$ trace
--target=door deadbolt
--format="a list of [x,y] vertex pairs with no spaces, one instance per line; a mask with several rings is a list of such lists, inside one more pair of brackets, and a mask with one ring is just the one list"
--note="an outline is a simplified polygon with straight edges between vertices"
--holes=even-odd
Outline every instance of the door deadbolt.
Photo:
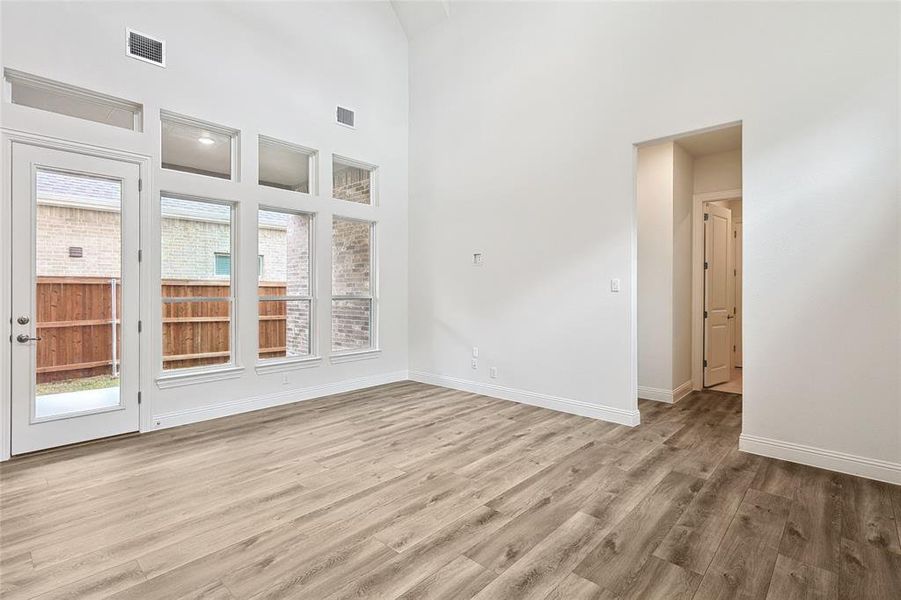
[[29,323],[30,321],[29,317],[27,316],[21,316],[17,318],[17,323],[21,325],[25,325]]

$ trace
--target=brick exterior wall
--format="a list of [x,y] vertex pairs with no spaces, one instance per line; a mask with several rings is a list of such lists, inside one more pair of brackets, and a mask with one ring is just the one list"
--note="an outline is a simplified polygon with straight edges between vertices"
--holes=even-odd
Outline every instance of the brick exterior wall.
[[[304,215],[287,215],[287,225],[282,244],[283,250],[280,254],[288,265],[287,272],[286,295],[307,296],[311,295],[310,269],[310,218]],[[310,305],[308,301],[288,301],[286,307],[286,356],[305,356],[311,353],[310,338]]]
[[350,166],[342,166],[333,172],[333,189],[332,194],[333,198],[338,199],[365,204],[371,204],[371,174],[368,170]]
[[[92,210],[40,204],[37,208],[37,250],[36,263],[38,276],[102,277],[119,278],[121,259],[120,217],[119,212]],[[69,247],[82,247],[82,258],[69,257]]]
[[[371,227],[369,223],[335,218],[333,222],[332,269],[332,287],[334,295],[371,294]],[[369,300],[332,300],[332,350],[343,351],[371,347],[371,304]]]

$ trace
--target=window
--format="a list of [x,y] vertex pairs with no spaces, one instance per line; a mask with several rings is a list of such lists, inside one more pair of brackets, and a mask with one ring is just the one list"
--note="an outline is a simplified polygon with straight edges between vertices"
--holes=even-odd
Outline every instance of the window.
[[208,200],[182,198],[164,194],[161,199],[161,241],[162,353],[164,370],[184,369],[232,363],[232,356],[234,288],[230,265],[226,266],[224,277],[218,274],[221,255],[228,264],[233,248],[233,210],[230,204]]
[[312,330],[313,296],[312,259],[312,215],[308,214],[268,208],[258,210],[258,244],[261,268],[258,285],[259,307],[259,347],[258,356],[260,360],[298,358],[312,355],[314,350]]
[[303,147],[263,136],[259,136],[259,170],[258,183],[265,186],[306,193],[311,193],[314,189],[315,163],[316,151]]
[[373,204],[373,181],[374,167],[357,161],[333,155],[333,175],[332,198],[369,205]]
[[[231,271],[231,255],[228,253],[215,252],[214,274],[218,276],[229,276]],[[263,273],[263,257],[261,254],[258,258],[258,273]]]
[[9,96],[11,103],[140,132],[143,128],[143,106],[140,104],[17,71],[6,69],[4,73],[9,89]]
[[373,278],[373,235],[374,225],[369,222],[334,217],[332,231],[332,304],[331,308],[332,352],[344,352],[374,348],[373,317],[375,300]]
[[226,179],[232,179],[236,169],[236,152],[238,131],[229,128],[166,112],[161,112],[161,163],[162,168]]

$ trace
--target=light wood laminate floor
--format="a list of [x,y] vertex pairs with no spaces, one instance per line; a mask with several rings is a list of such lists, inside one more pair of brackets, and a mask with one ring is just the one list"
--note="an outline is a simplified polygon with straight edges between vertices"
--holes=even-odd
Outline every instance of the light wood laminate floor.
[[33,598],[174,600],[285,599],[544,599],[573,600],[726,598],[787,600],[802,598],[901,599],[901,488],[737,452],[741,397],[713,392],[696,393],[675,405],[641,402],[642,426],[631,428],[417,383],[399,383],[159,432],[18,458],[1,466],[0,593],[5,600]]

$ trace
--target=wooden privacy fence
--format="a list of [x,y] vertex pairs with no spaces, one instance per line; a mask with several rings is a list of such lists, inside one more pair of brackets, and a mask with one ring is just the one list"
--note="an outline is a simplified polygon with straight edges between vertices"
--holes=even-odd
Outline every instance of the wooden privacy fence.
[[[75,277],[38,277],[36,291],[36,332],[42,339],[36,346],[38,383],[103,375],[116,375],[118,370],[121,304],[120,284],[117,278]],[[163,280],[161,290],[163,297],[198,297],[211,298],[224,297],[222,301],[210,300],[162,304],[162,333],[163,359],[166,370],[228,361],[230,344],[229,287],[217,282]],[[284,301],[260,302],[259,344],[261,357],[284,356],[286,343],[286,309]],[[284,282],[260,283],[260,295],[285,295]]]

